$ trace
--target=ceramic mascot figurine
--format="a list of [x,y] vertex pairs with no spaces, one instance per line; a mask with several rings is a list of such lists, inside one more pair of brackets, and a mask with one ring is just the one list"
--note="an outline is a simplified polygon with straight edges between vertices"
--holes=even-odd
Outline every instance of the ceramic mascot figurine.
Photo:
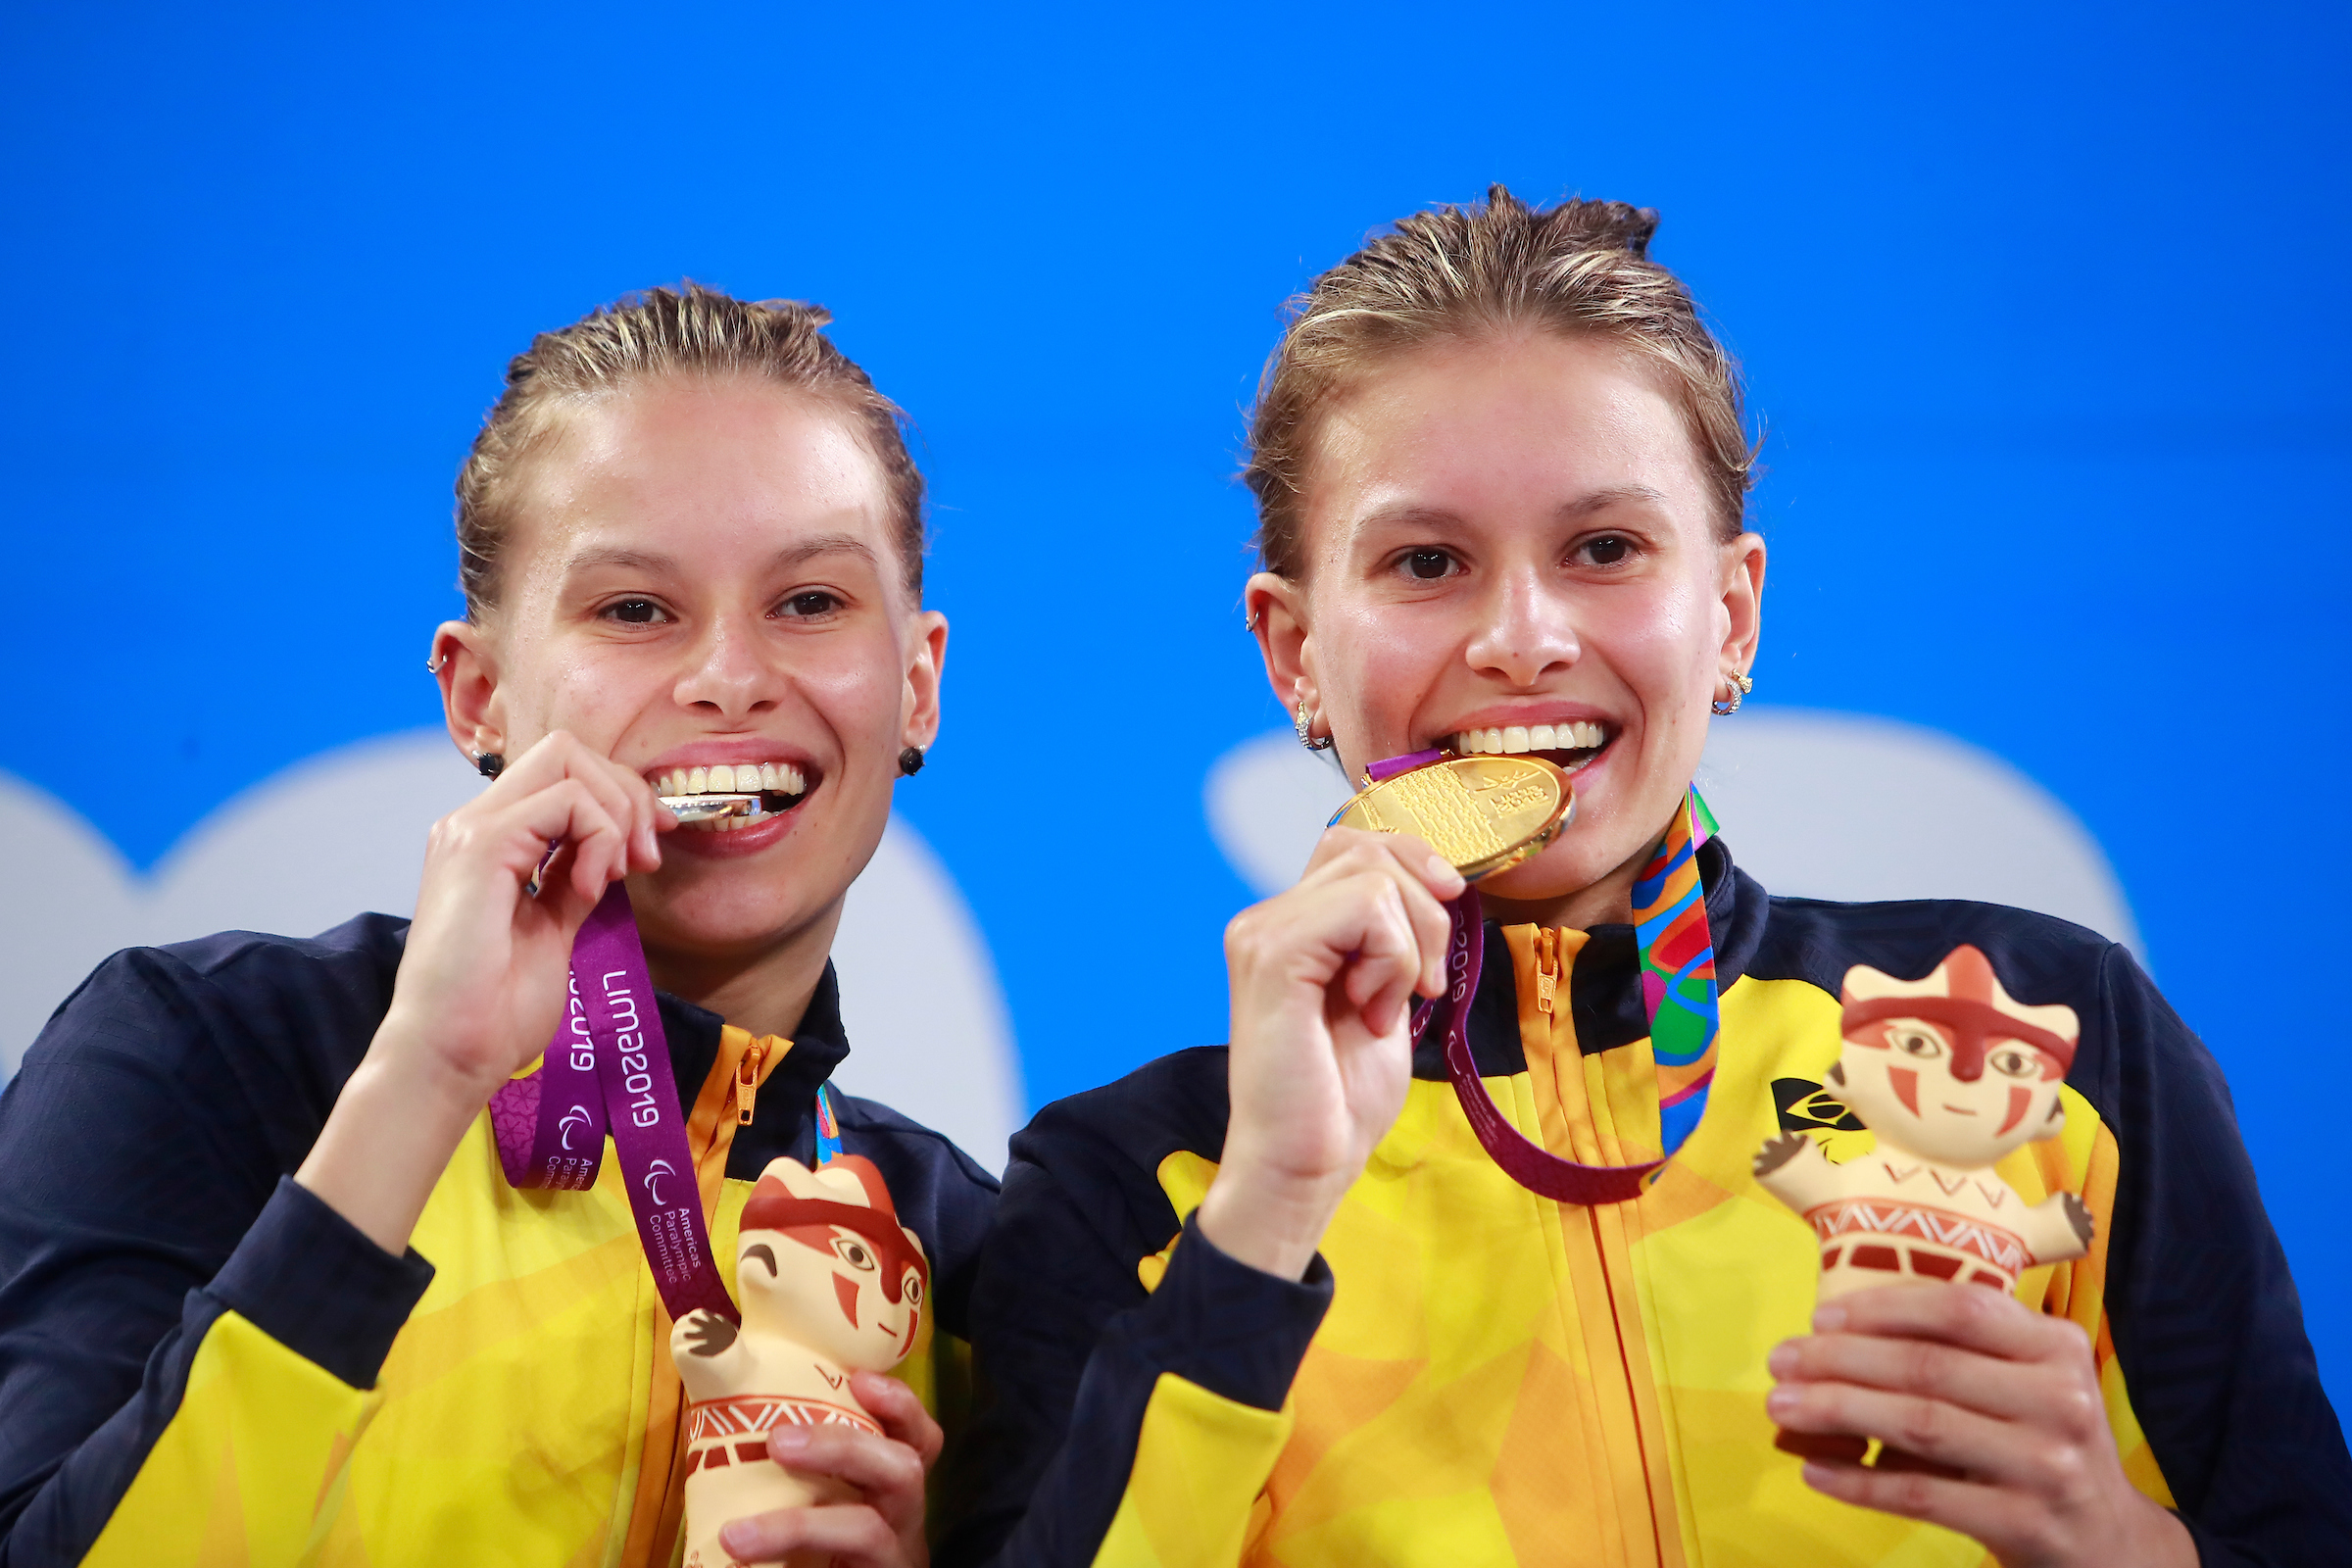
[[847,1387],[852,1370],[887,1371],[900,1363],[913,1347],[928,1285],[928,1262],[915,1233],[899,1224],[889,1192],[874,1164],[860,1156],[846,1154],[812,1172],[790,1157],[770,1161],[745,1205],[737,1249],[736,1293],[744,1318],[740,1329],[707,1309],[690,1313],[672,1330],[671,1348],[689,1402],[685,1568],[723,1568],[737,1562],[717,1541],[729,1521],[773,1509],[847,1499],[849,1489],[829,1478],[798,1478],[770,1459],[766,1435],[778,1425],[838,1423],[880,1431]]
[[[1921,981],[1902,981],[1864,964],[1848,969],[1841,994],[1843,1050],[1824,1085],[1876,1136],[1872,1152],[1834,1165],[1804,1133],[1787,1132],[1766,1142],[1753,1163],[1760,1186],[1810,1221],[1819,1240],[1822,1300],[1874,1286],[1914,1281],[1957,1282],[2010,1292],[2026,1268],[2082,1256],[2094,1232],[2090,1214],[2077,1196],[2063,1192],[2030,1207],[1990,1167],[2013,1150],[2063,1131],[2064,1109],[2059,1091],[2079,1044],[2079,1020],[2070,1006],[2028,1006],[2007,995],[1980,950],[1962,945]],[[1869,1446],[1862,1438],[1781,1432],[1775,1446],[1802,1457],[1861,1461]],[[1888,1446],[1876,1460],[1877,1469],[1958,1473]]]
[[1907,1280],[1956,1281],[2010,1292],[2027,1267],[2082,1256],[2092,1234],[2092,1218],[2078,1197],[2064,1192],[2031,1207],[1989,1167],[2027,1142],[2057,1136],[2065,1122],[2059,1092],[2079,1041],[2079,1021],[2071,1007],[2023,1005],[2004,991],[1982,952],[1962,945],[1922,981],[1902,981],[1863,964],[1848,969],[1841,991],[1843,1051],[1825,1085],[1877,1136],[1875,1152],[1833,1166],[1810,1137],[1790,1131],[1767,1141],[1753,1164],[1761,1186],[1813,1223],[1821,1249],[1820,1298]]

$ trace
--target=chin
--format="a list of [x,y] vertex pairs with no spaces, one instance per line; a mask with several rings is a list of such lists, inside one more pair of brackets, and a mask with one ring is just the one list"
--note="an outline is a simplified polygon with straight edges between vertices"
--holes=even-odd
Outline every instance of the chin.
[[1591,862],[1597,858],[1580,851],[1580,846],[1557,843],[1532,859],[1509,870],[1485,877],[1476,884],[1482,896],[1517,903],[1544,902],[1568,897],[1598,880],[1604,872],[1595,869]]
[[1541,903],[1570,898],[1605,880],[1630,858],[1647,851],[1648,842],[1623,846],[1601,836],[1600,823],[1582,829],[1575,824],[1557,841],[1535,858],[1507,871],[1488,876],[1477,884],[1483,896],[1517,903]]
[[659,874],[632,882],[632,903],[647,943],[653,947],[714,956],[758,953],[807,924],[822,911],[786,892],[790,884],[771,878],[753,885],[740,878],[703,877],[678,885]]
[[[649,877],[631,878],[631,897],[647,941],[672,951],[719,957],[754,954],[772,947],[835,909],[865,862],[842,855],[843,844],[877,845],[886,819],[843,822],[839,813],[803,815],[796,811],[780,836],[746,853],[697,854],[695,845],[678,845],[687,828],[665,836],[663,865]],[[749,834],[728,836],[751,841]]]

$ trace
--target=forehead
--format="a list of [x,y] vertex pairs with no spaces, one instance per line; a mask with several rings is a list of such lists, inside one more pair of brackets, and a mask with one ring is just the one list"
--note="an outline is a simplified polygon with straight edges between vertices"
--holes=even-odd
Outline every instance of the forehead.
[[662,378],[564,407],[519,476],[509,551],[516,580],[544,577],[585,549],[633,550],[721,566],[733,562],[768,560],[809,536],[847,534],[865,543],[877,563],[891,556],[889,502],[879,468],[844,413],[827,401],[752,378]]
[[1362,519],[1400,513],[1441,514],[1486,527],[1547,520],[1596,494],[1651,492],[1662,514],[1702,534],[1711,532],[1710,497],[1686,417],[1657,368],[1609,340],[1532,330],[1515,335],[1442,340],[1378,366],[1335,401],[1321,422],[1307,478],[1306,515],[1318,555],[1344,550]]

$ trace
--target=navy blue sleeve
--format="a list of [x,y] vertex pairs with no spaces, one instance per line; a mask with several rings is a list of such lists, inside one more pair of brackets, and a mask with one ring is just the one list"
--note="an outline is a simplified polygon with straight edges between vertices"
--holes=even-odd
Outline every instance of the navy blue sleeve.
[[432,1272],[416,1254],[393,1258],[286,1177],[308,1150],[381,1011],[390,968],[382,953],[318,953],[215,938],[175,950],[135,950],[109,959],[52,1018],[0,1101],[0,1566],[76,1563],[97,1537],[177,1407],[197,1347],[222,1311],[232,1310],[351,1386],[368,1387]]
[[2322,1384],[2285,1255],[2268,1219],[2220,1067],[2124,948],[2110,947],[2100,966],[2098,1004],[2072,1081],[2115,1130],[2121,1154],[2115,1224],[2106,1272],[2106,1309],[2132,1406],[2207,1568],[2352,1562],[2352,1458]]
[[1110,1148],[1094,1114],[1066,1102],[1047,1109],[1015,1140],[995,1226],[983,1251],[971,1318],[981,1404],[967,1450],[974,1466],[967,1500],[940,1545],[943,1568],[976,1564],[1081,1565],[1092,1562],[1122,1498],[1154,1385],[1167,1372],[1235,1402],[1279,1410],[1333,1296],[1332,1274],[1318,1256],[1303,1283],[1283,1280],[1231,1259],[1187,1222],[1156,1290],[1146,1291],[1137,1267],[1179,1234],[1174,1210],[1150,1175],[1157,1166],[1149,1131],[1131,1148]]

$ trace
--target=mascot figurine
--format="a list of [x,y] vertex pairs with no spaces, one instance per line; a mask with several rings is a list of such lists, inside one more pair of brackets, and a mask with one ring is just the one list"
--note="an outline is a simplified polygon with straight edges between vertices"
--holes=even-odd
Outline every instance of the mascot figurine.
[[709,1310],[696,1310],[675,1325],[670,1345],[688,1400],[685,1568],[725,1568],[736,1561],[717,1541],[720,1528],[736,1519],[784,1507],[848,1500],[849,1489],[830,1478],[801,1479],[777,1465],[769,1455],[768,1432],[783,1423],[843,1424],[880,1432],[848,1389],[852,1371],[886,1372],[899,1364],[914,1347],[928,1282],[928,1263],[916,1234],[899,1224],[887,1186],[870,1160],[847,1154],[812,1171],[788,1157],[769,1162],[745,1205],[737,1248],[736,1293],[744,1318],[740,1329]]
[[2092,1218],[2079,1198],[2063,1192],[2030,1207],[1990,1167],[2014,1149],[2064,1130],[2060,1089],[2080,1039],[2077,1015],[2067,1005],[2029,1006],[2009,997],[1977,948],[1962,945],[1922,981],[1902,981],[1863,964],[1849,968],[1842,985],[1841,1055],[1827,1076],[1827,1087],[1877,1138],[1874,1152],[1833,1166],[1810,1137],[1791,1131],[1768,1140],[1753,1162],[1759,1184],[1813,1224],[1821,1250],[1820,1298],[1906,1281],[1953,1281],[2011,1292],[2027,1267],[2083,1256],[2092,1234]]
[[[2060,1089],[2079,1042],[2079,1020],[2070,1006],[2027,1006],[2006,994],[1980,950],[1962,945],[1921,981],[1902,981],[1864,964],[1848,969],[1841,988],[1841,1053],[1825,1085],[1876,1137],[1873,1151],[1834,1165],[1804,1133],[1787,1132],[1767,1141],[1753,1162],[1759,1185],[1813,1224],[1820,1249],[1820,1300],[1880,1285],[1923,1281],[1958,1282],[2011,1293],[2026,1268],[2084,1256],[2093,1233],[2092,1217],[2078,1196],[2062,1192],[2032,1207],[1990,1168],[2011,1151],[2064,1130]],[[1861,1461],[1869,1446],[1860,1438],[1782,1432],[1775,1446],[1804,1457]],[[1889,1446],[1875,1462],[1880,1469],[1957,1474]]]

